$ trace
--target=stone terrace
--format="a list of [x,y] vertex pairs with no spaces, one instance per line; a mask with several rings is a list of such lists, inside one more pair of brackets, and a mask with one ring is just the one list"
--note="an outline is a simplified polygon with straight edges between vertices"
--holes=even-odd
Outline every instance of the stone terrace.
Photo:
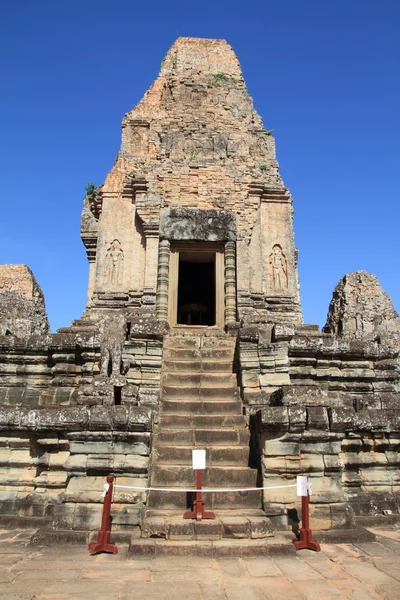
[[5,600],[32,600],[61,598],[65,600],[135,600],[145,598],[149,600],[185,600],[189,597],[194,600],[322,600],[393,600],[400,599],[399,581],[400,531],[399,527],[387,526],[379,528],[376,542],[332,545],[323,544],[321,554],[303,550],[292,556],[278,556],[263,558],[249,558],[245,557],[218,559],[201,556],[162,556],[152,560],[127,556],[125,548],[121,548],[119,554],[90,556],[84,546],[63,546],[46,548],[28,544],[32,532],[0,531],[0,599]]

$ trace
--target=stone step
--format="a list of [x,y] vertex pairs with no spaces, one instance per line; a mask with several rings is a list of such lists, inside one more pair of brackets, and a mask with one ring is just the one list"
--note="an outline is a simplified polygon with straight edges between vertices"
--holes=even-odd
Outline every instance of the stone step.
[[242,415],[242,406],[240,402],[234,400],[230,401],[221,400],[215,401],[211,399],[206,400],[162,400],[162,410],[163,416],[170,415],[181,414],[194,415],[192,414],[203,415]]
[[210,336],[203,336],[201,340],[201,347],[205,349],[206,348],[228,348],[234,351],[236,344],[236,339],[230,337]]
[[184,336],[180,335],[166,336],[164,339],[164,348],[227,348],[233,351],[236,344],[236,340],[229,337],[217,336],[204,336],[196,334],[194,335],[186,335]]
[[170,348],[200,348],[201,342],[201,335],[176,335],[168,335],[164,337],[163,345],[165,349]]
[[230,360],[233,361],[234,351],[228,348],[207,348],[203,349],[197,348],[179,348],[174,347],[168,348],[164,347],[163,358],[165,360],[173,361],[174,360],[189,361],[202,359],[207,361],[212,360],[222,360],[226,361]]
[[309,331],[310,332],[314,332],[319,333],[320,329],[319,325],[315,324],[299,324],[295,326],[295,331],[297,332],[301,332],[301,333]]
[[128,551],[130,555],[150,558],[154,558],[160,556],[186,556],[190,555],[220,558],[227,557],[272,556],[295,556],[296,550],[289,536],[280,535],[273,538],[257,539],[231,539],[194,541],[190,540],[175,541],[162,539],[132,539],[129,546]]
[[233,369],[233,360],[203,360],[200,358],[196,360],[164,360],[163,364],[166,372],[170,373],[175,372],[195,372],[200,373],[215,372],[227,373],[231,374]]
[[[206,460],[207,466],[244,466],[248,464],[249,454],[249,450],[248,446],[241,446],[210,447],[206,447]],[[159,465],[172,464],[176,466],[181,465],[192,465],[192,454],[193,446],[177,446],[157,445],[153,451],[153,465]]]
[[217,359],[224,360],[230,359],[233,360],[234,356],[234,348],[230,348],[226,347],[222,348],[214,347],[202,347],[201,350],[201,356],[203,360],[213,360]]
[[[220,508],[216,514],[216,517],[245,517],[252,518],[261,517],[265,520],[271,521],[262,508],[248,509]],[[176,519],[183,519],[183,516],[179,510],[171,509],[153,509],[147,508],[144,515],[144,521],[150,518],[154,518],[159,517],[167,519],[165,520]]]
[[[206,508],[213,509],[230,509],[235,508],[236,510],[259,509],[262,503],[260,491],[251,491],[249,492],[233,492],[217,493],[209,492],[204,494],[204,498],[206,503]],[[167,509],[183,511],[187,509],[192,509],[192,504],[195,497],[195,493],[190,493],[182,492],[177,489],[177,491],[168,492],[154,491],[149,492],[148,503],[148,507],[152,509]]]
[[221,510],[215,513],[215,519],[209,519],[198,521],[191,519],[184,519],[182,512],[173,511],[147,510],[141,532],[141,538],[155,538],[173,540],[208,540],[225,538],[232,539],[262,539],[274,537],[271,522],[261,510],[250,510],[240,511]]
[[[211,466],[203,471],[203,486],[213,488],[242,488],[255,487],[257,478],[257,471],[248,467],[224,466]],[[185,487],[190,488],[195,486],[195,473],[191,466],[165,465],[153,464],[151,471],[151,487]]]
[[197,428],[195,429],[188,429],[182,430],[178,429],[158,430],[154,436],[154,443],[156,447],[157,445],[192,446],[207,445],[205,446],[222,445],[230,446],[235,445],[241,445],[248,447],[250,435],[249,431],[245,429],[223,428],[225,429],[203,429]]
[[213,373],[191,372],[186,372],[182,373],[165,370],[163,377],[163,385],[168,386],[177,387],[181,386],[188,387],[210,387],[214,386],[219,387],[226,387],[228,388],[237,387],[237,378],[235,374],[231,373]]
[[230,400],[239,399],[239,390],[237,385],[225,386],[210,386],[194,387],[163,385],[162,388],[162,400],[180,399],[181,398],[189,400],[200,400],[202,399],[211,401]]
[[196,444],[211,445],[237,445],[235,444],[243,445],[248,447],[250,435],[248,430],[238,430],[234,429],[230,431],[228,430],[220,430],[222,431],[203,429],[199,429],[195,431],[195,440]]
[[243,429],[246,427],[246,419],[242,414],[232,415],[219,414],[213,415],[199,415],[195,414],[191,415],[171,415],[162,413],[159,419],[158,430],[159,432],[173,428],[173,429],[177,430],[197,428],[208,429],[219,429],[227,427],[233,427]]

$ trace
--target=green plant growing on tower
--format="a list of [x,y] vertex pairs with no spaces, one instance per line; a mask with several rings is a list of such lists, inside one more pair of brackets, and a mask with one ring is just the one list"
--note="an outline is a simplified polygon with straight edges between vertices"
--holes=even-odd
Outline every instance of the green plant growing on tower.
[[219,86],[223,86],[226,84],[230,84],[228,83],[235,84],[240,83],[240,79],[238,79],[234,77],[226,75],[223,73],[219,72],[211,75],[213,81],[215,85]]
[[229,77],[227,76],[223,73],[217,73],[213,75],[216,81],[221,82],[225,82],[229,80]]
[[271,136],[273,133],[273,129],[268,130],[266,132],[267,136]]
[[88,182],[88,183],[85,187],[86,193],[89,194],[93,193],[95,191],[96,187],[96,185],[92,182]]

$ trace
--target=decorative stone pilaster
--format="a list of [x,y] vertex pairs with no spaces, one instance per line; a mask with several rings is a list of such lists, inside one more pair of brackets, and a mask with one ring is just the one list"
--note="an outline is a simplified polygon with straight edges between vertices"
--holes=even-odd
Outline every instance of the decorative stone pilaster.
[[89,305],[92,297],[95,285],[96,267],[97,241],[97,234],[82,234],[82,239],[84,244],[86,248],[87,256],[89,264],[88,294],[87,299],[87,305]]
[[156,310],[157,320],[168,322],[168,297],[169,275],[169,266],[170,244],[169,240],[162,240],[159,244],[158,264],[157,285]]
[[235,242],[231,241],[225,242],[225,325],[236,322],[236,247]]
[[158,235],[158,225],[155,223],[142,224],[146,240],[145,272],[145,277],[143,301],[144,304],[155,304],[156,297],[157,275],[157,269],[158,247],[159,240]]

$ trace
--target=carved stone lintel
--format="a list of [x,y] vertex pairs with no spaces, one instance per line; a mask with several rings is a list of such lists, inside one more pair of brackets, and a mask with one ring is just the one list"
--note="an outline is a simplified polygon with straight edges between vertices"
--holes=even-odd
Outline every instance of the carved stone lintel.
[[207,210],[178,207],[171,207],[160,212],[160,238],[179,241],[196,241],[215,242],[236,241],[236,215],[230,211],[224,210]]

